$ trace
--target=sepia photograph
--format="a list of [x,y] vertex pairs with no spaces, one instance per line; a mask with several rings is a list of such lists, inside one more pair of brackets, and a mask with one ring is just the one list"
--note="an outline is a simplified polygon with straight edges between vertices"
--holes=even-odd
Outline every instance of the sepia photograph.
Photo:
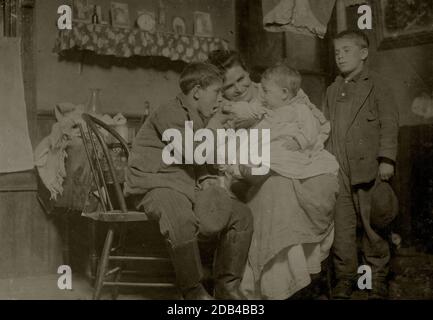
[[[258,315],[278,319],[294,306],[293,301],[337,300],[328,304],[339,308],[347,301],[367,301],[367,307],[381,305],[369,302],[417,300],[433,301],[433,0],[172,0],[144,1],[74,0],[64,4],[56,0],[0,0],[0,300],[140,300],[140,308],[159,312],[155,319],[186,316]],[[158,18],[162,12],[169,25],[163,27]],[[111,25],[97,17],[111,15]]]

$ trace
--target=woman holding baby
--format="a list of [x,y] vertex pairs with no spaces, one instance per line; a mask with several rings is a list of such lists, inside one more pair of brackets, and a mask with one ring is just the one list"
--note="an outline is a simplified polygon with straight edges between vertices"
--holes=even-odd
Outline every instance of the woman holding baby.
[[[209,61],[216,66],[225,74],[223,93],[226,101],[222,111],[231,118],[222,127],[243,128],[271,129],[270,149],[271,153],[270,173],[266,176],[253,176],[249,165],[233,166],[227,169],[226,175],[234,176],[234,181],[240,180],[249,183],[245,198],[254,215],[254,232],[242,285],[243,292],[249,299],[287,299],[311,283],[312,275],[321,273],[321,264],[327,257],[333,241],[333,226],[332,211],[338,190],[337,174],[338,165],[334,157],[323,149],[329,133],[329,124],[320,111],[310,101],[300,87],[301,79],[300,74],[283,63],[268,69],[263,75],[260,84],[252,82],[245,66],[237,53],[232,51],[217,51],[210,54]],[[238,184],[231,182],[233,186]]]

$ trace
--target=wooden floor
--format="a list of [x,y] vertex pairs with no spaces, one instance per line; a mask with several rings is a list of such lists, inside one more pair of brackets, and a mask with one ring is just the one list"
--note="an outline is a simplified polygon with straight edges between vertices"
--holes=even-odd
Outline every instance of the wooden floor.
[[[390,300],[433,300],[433,255],[415,252],[410,250],[402,252],[393,258],[391,266],[393,274],[393,278],[390,283]],[[60,290],[57,286],[58,275],[48,275],[35,277],[11,279],[0,279],[0,299],[5,300],[19,300],[23,299],[38,300],[89,300],[92,296],[92,288],[89,282],[85,277],[78,275],[72,276],[72,290]],[[152,289],[143,289],[141,288],[134,291],[122,291],[118,298],[120,300],[143,300],[180,299],[179,295],[175,290],[165,289],[158,290]],[[366,292],[359,291],[354,293],[353,300],[363,300],[368,298]],[[111,299],[110,291],[108,289],[104,291],[102,299]]]
[[[92,299],[93,290],[88,280],[82,277],[76,275],[72,277],[72,290],[60,290],[57,285],[59,275],[49,275],[47,276],[42,276],[26,278],[10,279],[0,279],[0,300],[88,300]],[[122,291],[117,300],[149,300],[176,299],[180,298],[177,292],[171,289],[135,289],[132,291],[127,292]],[[109,288],[103,292],[102,300],[108,300],[112,299]]]

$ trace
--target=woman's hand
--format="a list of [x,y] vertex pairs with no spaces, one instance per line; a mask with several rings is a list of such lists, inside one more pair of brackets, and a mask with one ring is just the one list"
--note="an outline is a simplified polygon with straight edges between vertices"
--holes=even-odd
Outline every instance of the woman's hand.
[[252,102],[252,103],[242,101],[240,102],[227,102],[223,105],[222,109],[223,113],[232,114],[234,118],[238,121],[253,119],[257,120],[262,119],[263,115],[267,113],[267,109],[263,108],[260,104]]
[[226,128],[228,123],[233,119],[233,116],[230,114],[226,114],[222,112],[218,112],[213,115],[213,116],[209,121],[206,127],[206,128],[211,129],[221,129]]

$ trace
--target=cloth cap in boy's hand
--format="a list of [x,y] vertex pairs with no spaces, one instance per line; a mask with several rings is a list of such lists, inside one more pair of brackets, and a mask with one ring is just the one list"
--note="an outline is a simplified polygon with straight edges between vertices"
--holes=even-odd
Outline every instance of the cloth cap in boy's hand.
[[372,227],[382,229],[388,226],[394,219],[398,213],[398,200],[392,188],[388,182],[379,181],[374,188],[372,193],[370,222]]

